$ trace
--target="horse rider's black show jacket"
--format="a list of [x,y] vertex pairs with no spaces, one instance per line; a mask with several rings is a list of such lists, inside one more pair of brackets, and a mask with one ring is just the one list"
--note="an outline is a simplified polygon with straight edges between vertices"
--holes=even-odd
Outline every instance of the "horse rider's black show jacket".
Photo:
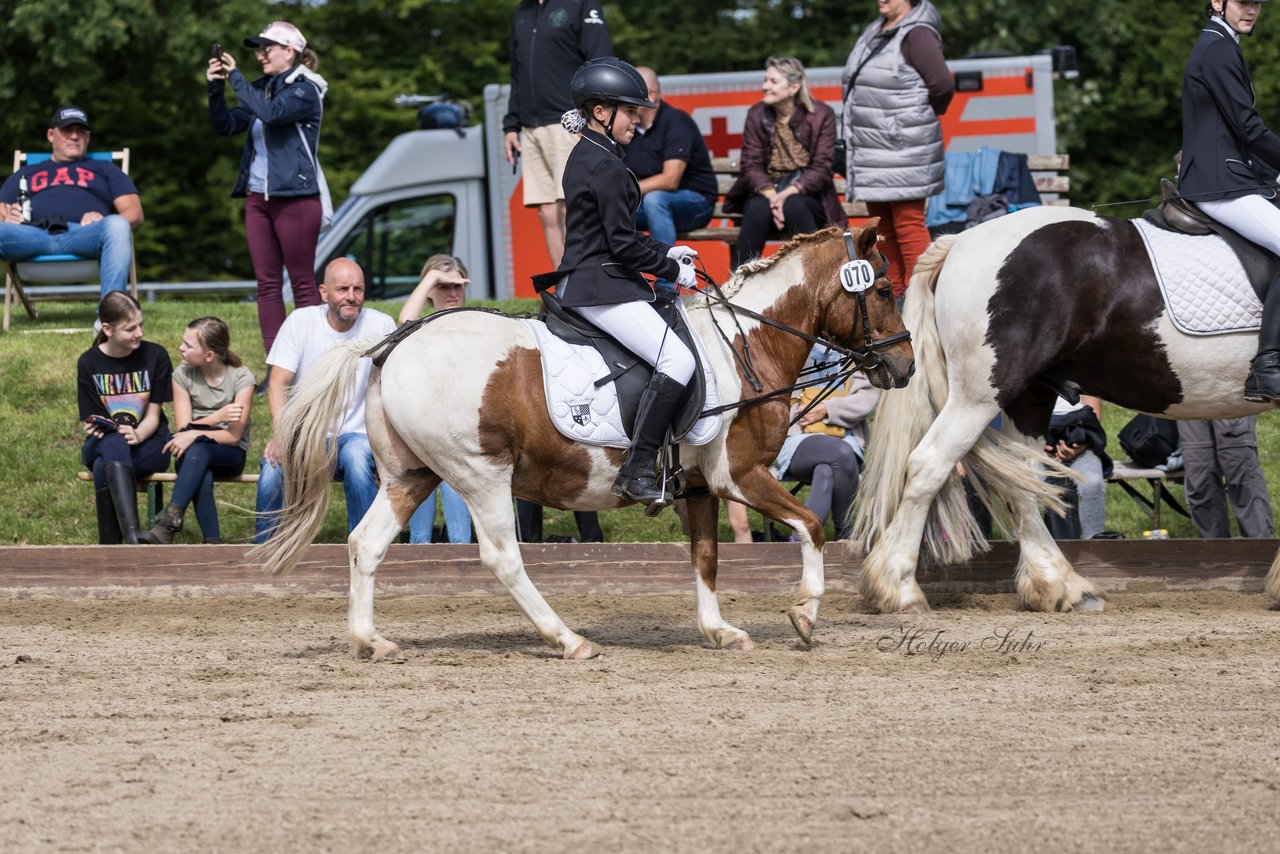
[[563,181],[566,204],[566,241],[562,263],[555,273],[534,277],[540,290],[555,282],[561,302],[568,307],[604,305],[654,300],[654,289],[637,271],[648,273],[669,281],[677,280],[680,266],[665,253],[671,248],[636,229],[634,216],[642,198],[637,180],[621,158],[621,147],[599,133],[587,129],[573,149],[566,165]]
[[1273,185],[1280,170],[1280,138],[1266,127],[1255,109],[1253,90],[1244,57],[1235,39],[1215,17],[1202,31],[1185,65],[1182,98],[1183,137],[1179,192],[1195,201],[1238,197],[1260,192],[1262,185]]

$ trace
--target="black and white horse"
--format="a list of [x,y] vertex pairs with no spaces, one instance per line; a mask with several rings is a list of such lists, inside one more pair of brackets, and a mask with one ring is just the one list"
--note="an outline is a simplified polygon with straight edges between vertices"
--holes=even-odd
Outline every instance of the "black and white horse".
[[[960,563],[986,547],[967,503],[957,463],[981,485],[982,499],[996,514],[1006,514],[1022,551],[1015,584],[1025,607],[1041,611],[1102,610],[1103,594],[1071,567],[1042,523],[1042,509],[1057,499],[1043,480],[1048,463],[1042,443],[1061,383],[1074,380],[1083,391],[1128,408],[1177,419],[1227,418],[1258,414],[1271,406],[1246,402],[1240,394],[1257,342],[1256,332],[1203,337],[1184,333],[1172,321],[1137,224],[1066,207],[1038,207],[1003,217],[934,243],[920,260],[907,295],[903,321],[913,336],[917,372],[909,386],[885,393],[875,423],[856,521],[857,535],[867,552],[860,588],[872,605],[885,612],[916,611],[929,607],[915,577],[921,547],[945,563]],[[1280,600],[1280,562],[1273,564],[1266,586],[1271,596]],[[1003,412],[999,432],[988,426]]]

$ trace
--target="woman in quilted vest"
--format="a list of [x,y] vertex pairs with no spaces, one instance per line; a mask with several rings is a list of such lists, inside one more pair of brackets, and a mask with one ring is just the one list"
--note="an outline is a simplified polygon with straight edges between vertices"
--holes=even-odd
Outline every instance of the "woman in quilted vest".
[[791,57],[770,57],[766,62],[762,101],[750,107],[744,125],[740,177],[726,196],[724,211],[743,213],[739,238],[731,254],[734,267],[761,254],[770,235],[807,233],[832,224],[844,227],[848,221],[837,194],[832,175],[836,130],[835,111],[811,97],[803,64]]
[[880,217],[881,252],[888,258],[895,296],[904,294],[916,262],[931,240],[925,224],[926,199],[942,189],[944,168],[942,131],[938,117],[946,111],[954,93],[954,82],[943,55],[940,34],[941,16],[929,0],[877,0],[879,16],[865,28],[848,57],[842,76],[845,94],[843,124],[848,166],[846,198],[865,202],[870,216]]

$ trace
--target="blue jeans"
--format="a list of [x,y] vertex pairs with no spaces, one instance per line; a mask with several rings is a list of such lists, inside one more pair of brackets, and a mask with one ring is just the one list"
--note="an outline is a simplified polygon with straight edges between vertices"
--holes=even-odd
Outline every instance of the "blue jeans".
[[471,542],[471,521],[468,508],[461,496],[449,485],[442,482],[438,490],[432,492],[413,514],[409,522],[410,536],[410,543],[430,543],[432,539],[434,522],[436,515],[436,495],[440,494],[450,543],[465,544]]
[[100,298],[113,291],[120,291],[126,288],[132,256],[132,231],[127,219],[117,214],[113,214],[87,226],[69,222],[67,232],[56,235],[30,225],[0,223],[0,259],[15,261],[27,260],[43,255],[72,254],[87,258],[98,258],[100,267]]
[[[378,493],[375,466],[367,435],[363,433],[344,433],[337,437],[337,458],[333,479],[343,483],[346,500],[349,532],[357,526]],[[255,543],[265,542],[274,528],[276,519],[283,505],[282,468],[263,459],[260,468],[256,505]]]
[[177,477],[169,503],[184,511],[193,501],[195,514],[204,538],[208,540],[221,540],[220,525],[215,499],[213,482],[215,477],[234,477],[243,473],[247,453],[240,447],[219,444],[205,437],[200,437],[176,462]]
[[[675,191],[654,190],[645,194],[636,215],[637,228],[648,230],[652,239],[670,246],[676,245],[677,233],[703,227],[710,221],[715,204],[696,191],[679,189]],[[659,280],[658,286],[675,291],[675,284]]]

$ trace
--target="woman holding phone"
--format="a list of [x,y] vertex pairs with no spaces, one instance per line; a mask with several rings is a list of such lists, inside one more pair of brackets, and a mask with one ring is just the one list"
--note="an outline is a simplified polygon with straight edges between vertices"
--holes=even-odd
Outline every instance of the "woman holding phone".
[[[265,350],[269,352],[285,316],[282,288],[284,268],[288,269],[296,307],[319,305],[320,298],[314,275],[315,249],[324,219],[333,215],[327,188],[318,160],[318,146],[327,82],[314,71],[319,59],[295,25],[275,20],[257,36],[244,39],[245,46],[254,49],[264,76],[249,84],[228,52],[209,59],[207,69],[209,112],[215,132],[221,135],[246,134],[240,169],[232,197],[246,198],[245,221],[247,242],[258,285],[258,312]],[[229,108],[224,88],[228,81],[240,103]]]

